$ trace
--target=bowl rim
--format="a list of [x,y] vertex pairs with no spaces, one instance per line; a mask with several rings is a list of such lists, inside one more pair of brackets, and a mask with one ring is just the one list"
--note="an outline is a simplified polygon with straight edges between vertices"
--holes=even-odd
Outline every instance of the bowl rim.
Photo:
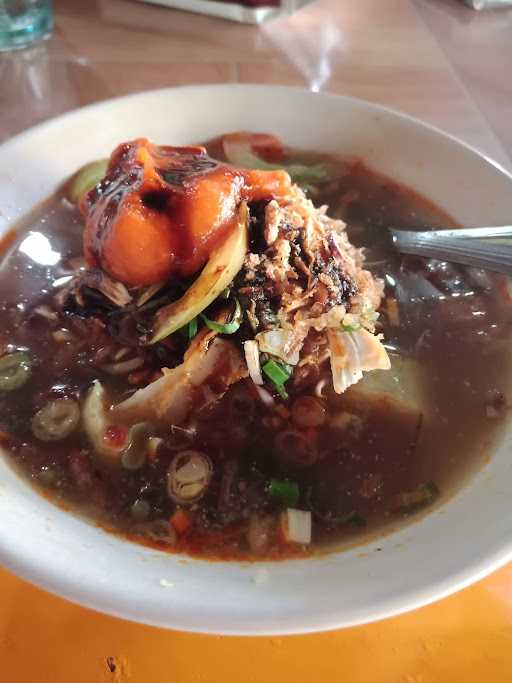
[[96,111],[115,102],[129,103],[142,97],[179,91],[214,90],[267,91],[295,93],[328,100],[344,100],[361,107],[369,107],[375,111],[412,123],[430,131],[464,148],[479,157],[512,180],[512,168],[510,171],[501,163],[488,154],[480,150],[475,146],[450,133],[435,125],[400,110],[368,100],[350,95],[325,91],[316,92],[299,86],[290,86],[274,84],[250,83],[236,83],[222,82],[220,83],[203,83],[155,88],[139,91],[116,97],[112,97],[69,110],[33,125],[0,142],[2,150],[18,143],[20,139],[30,134],[43,131],[46,127],[50,128],[59,122],[81,116],[86,113]]
[[[377,607],[370,617],[346,619],[339,605],[331,610],[329,619],[318,614],[315,618],[305,615],[294,624],[284,626],[277,618],[275,626],[270,625],[271,618],[263,625],[255,624],[249,628],[204,626],[173,622],[172,618],[164,621],[145,617],[128,608],[120,609],[110,602],[101,601],[107,597],[107,591],[90,590],[74,575],[63,578],[61,570],[37,564],[37,553],[26,553],[24,557],[13,553],[5,546],[0,536],[0,559],[3,565],[32,584],[93,610],[136,622],[166,628],[177,628],[188,632],[230,635],[269,635],[300,634],[324,631],[366,623],[370,623],[424,606],[454,593],[481,579],[505,564],[512,556],[512,538],[491,554],[483,556],[475,554],[472,563],[467,562],[462,569],[455,570],[435,587],[431,585],[425,587],[423,591],[414,590],[411,594],[403,593],[399,599],[391,597]],[[512,174],[501,164],[469,144],[433,125],[407,114],[379,104],[346,95],[326,92],[314,93],[304,88],[275,85],[218,83],[180,86],[146,90],[93,103],[46,120],[19,133],[1,144],[0,153],[16,145],[28,135],[41,134],[64,121],[71,121],[91,112],[99,111],[115,102],[122,103],[126,106],[142,97],[185,91],[215,90],[219,92],[240,91],[294,93],[327,100],[343,101],[427,130],[455,145],[463,147],[483,163],[492,166],[497,173],[505,176],[512,186]],[[255,562],[251,564],[256,569],[263,563]]]

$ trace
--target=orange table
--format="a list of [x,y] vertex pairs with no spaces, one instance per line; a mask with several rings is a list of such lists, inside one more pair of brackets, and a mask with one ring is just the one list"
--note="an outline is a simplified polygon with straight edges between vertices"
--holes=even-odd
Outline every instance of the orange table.
[[[215,82],[275,82],[350,94],[388,105],[425,119],[476,146],[505,165],[512,166],[512,79],[501,76],[512,63],[512,10],[476,14],[456,0],[319,0],[291,18],[257,29],[125,0],[56,0],[57,31],[49,41],[28,50],[0,56],[0,139],[4,139],[39,121],[84,104],[138,90],[188,83]],[[190,635],[144,627],[90,612],[47,594],[0,570],[0,683],[94,683],[104,681],[147,683],[264,683],[278,682],[315,683],[502,683],[512,680],[512,564],[471,588],[440,603],[388,621],[352,629],[310,636],[247,639]]]
[[0,604],[0,680],[9,683],[178,683],[343,683],[507,683],[512,676],[512,565],[461,593],[409,614],[370,625],[322,634],[276,638],[242,638],[193,635],[137,625],[82,609],[30,586],[7,573],[0,573],[2,596]]

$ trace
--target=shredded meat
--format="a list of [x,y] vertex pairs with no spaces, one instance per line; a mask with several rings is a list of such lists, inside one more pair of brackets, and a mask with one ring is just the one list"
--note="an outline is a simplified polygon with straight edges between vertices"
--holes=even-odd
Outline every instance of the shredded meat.
[[272,199],[265,207],[265,223],[264,234],[265,240],[268,246],[272,245],[277,239],[279,232],[279,228],[281,221],[281,211],[278,202]]
[[[373,333],[375,317],[374,311],[379,305],[384,286],[363,268],[364,259],[361,251],[350,244],[342,221],[328,218],[325,206],[317,209],[298,187],[294,187],[289,199],[268,202],[264,210],[258,209],[258,216],[262,216],[263,224],[259,226],[266,246],[261,253],[249,253],[236,283],[237,292],[244,300],[251,313],[251,326],[260,333],[277,327],[294,331],[293,349],[302,350],[300,364],[317,363],[328,358],[328,346],[325,335],[316,334],[328,328],[340,328],[345,316],[350,315],[352,323],[357,322]],[[306,343],[311,333],[315,343]]]
[[[81,200],[86,220],[84,243],[89,270],[78,274],[60,297],[63,312],[99,318],[116,343],[126,348],[151,346],[125,362],[116,360],[116,370],[129,368],[131,385],[145,384],[161,370],[159,377],[118,406],[119,411],[140,419],[152,417],[158,422],[184,423],[192,405],[197,410],[223,395],[229,385],[247,374],[241,353],[244,343],[253,338],[263,361],[269,356],[297,368],[301,382],[314,378],[309,366],[319,366],[330,358],[336,391],[363,376],[361,372],[386,366],[389,361],[378,336],[373,336],[384,285],[364,269],[364,253],[349,242],[344,222],[328,217],[326,205],[317,209],[285,171],[248,171],[210,158],[203,147],[157,147],[144,138],[119,146],[112,155],[106,177]],[[242,268],[228,288],[226,296],[238,299],[244,314],[230,341],[208,338],[208,347],[200,351],[196,338],[187,351],[182,332],[152,347],[149,334],[153,318],[182,297],[183,277],[195,276],[231,225],[241,200],[249,203],[248,248]],[[215,315],[219,300],[209,306],[205,316]],[[219,377],[219,386],[212,389],[215,377]]]

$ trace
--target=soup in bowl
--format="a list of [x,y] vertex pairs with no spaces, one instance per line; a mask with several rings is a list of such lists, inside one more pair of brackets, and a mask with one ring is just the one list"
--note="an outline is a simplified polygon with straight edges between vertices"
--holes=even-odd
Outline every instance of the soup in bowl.
[[[429,145],[450,165],[449,176],[463,165],[483,189],[494,212],[485,222],[500,222],[498,198],[509,178],[463,146],[407,119],[344,98],[313,98],[299,91],[275,90],[281,108],[266,122],[237,119],[237,98],[248,93],[257,100],[259,88],[229,90],[232,102],[222,128],[213,116],[211,126],[166,131],[163,121],[143,131],[135,107],[145,98],[175,98],[191,107],[208,89],[165,91],[119,101],[67,117],[71,135],[94,114],[113,122],[119,107],[131,110],[123,126],[100,132],[95,148],[104,159],[53,174],[59,189],[7,233],[1,274],[2,308],[0,373],[1,437],[6,456],[7,510],[23,509],[18,530],[44,508],[46,534],[38,541],[41,563],[10,546],[3,559],[29,577],[85,603],[141,620],[199,630],[258,632],[308,630],[373,618],[423,602],[455,586],[453,573],[472,562],[459,560],[448,539],[464,506],[476,504],[478,488],[502,456],[489,457],[503,439],[508,407],[510,292],[505,276],[431,260],[400,256],[391,249],[387,228],[449,227],[469,221],[450,201],[442,180],[422,184],[425,165],[434,162]],[[338,137],[291,136],[281,119],[292,98],[329,113]],[[413,161],[400,154],[386,166],[376,141],[408,133]],[[52,135],[51,123],[5,146],[7,156],[25,150],[32,136]],[[336,128],[335,113],[357,133],[350,141]],[[77,551],[81,559],[79,573],[61,574]],[[127,593],[136,573],[138,591]],[[398,577],[401,560],[408,577]],[[494,542],[503,550],[505,533]],[[434,554],[425,565],[425,548]]]

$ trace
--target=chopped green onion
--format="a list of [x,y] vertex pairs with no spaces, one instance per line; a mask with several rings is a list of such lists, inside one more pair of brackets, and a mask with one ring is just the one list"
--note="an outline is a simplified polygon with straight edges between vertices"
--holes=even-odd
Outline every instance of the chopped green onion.
[[272,479],[268,488],[268,492],[271,497],[274,498],[287,507],[295,507],[298,502],[300,494],[298,485],[296,482],[288,481],[283,481]]
[[196,316],[181,328],[178,331],[186,337],[190,342],[196,334],[198,330],[198,320],[197,316]]
[[357,526],[362,527],[366,526],[366,519],[357,512],[353,511],[336,520],[341,523],[351,523]]
[[197,334],[198,328],[198,322],[197,317],[196,315],[187,325],[187,333],[189,341],[193,339],[193,337]]
[[209,329],[216,332],[224,334],[234,334],[240,327],[242,320],[242,310],[238,299],[235,299],[235,310],[231,322],[222,324],[209,319],[202,313],[201,317]]
[[275,385],[275,387],[279,394],[283,400],[288,400],[289,396],[285,389],[284,385]]
[[271,359],[265,363],[262,368],[263,372],[270,380],[282,398],[287,400],[288,395],[285,389],[284,384],[291,378],[291,368],[287,364],[278,362]]
[[350,511],[350,512],[342,514],[331,514],[329,513],[321,517],[324,521],[330,524],[344,524],[351,523],[357,526],[362,527],[367,525],[366,519],[354,510]]
[[283,384],[290,379],[291,375],[290,371],[288,370],[288,366],[284,364],[271,359],[264,365],[263,369],[265,373],[274,384]]

